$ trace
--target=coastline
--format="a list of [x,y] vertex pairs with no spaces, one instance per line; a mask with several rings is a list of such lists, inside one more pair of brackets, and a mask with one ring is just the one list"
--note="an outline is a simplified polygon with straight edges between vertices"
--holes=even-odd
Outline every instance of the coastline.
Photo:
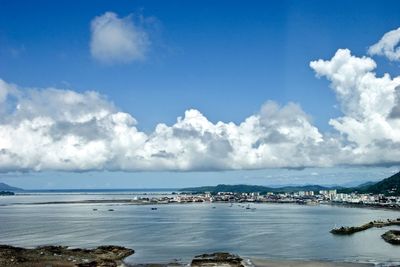
[[[314,260],[297,260],[275,259],[248,258],[250,259],[244,259],[242,263],[242,267],[372,267],[376,265],[372,263],[363,263],[341,262],[337,262]],[[188,262],[187,264],[181,263],[172,262],[170,263],[155,263],[133,264],[129,264],[125,263],[126,267],[187,267],[191,266]],[[220,266],[229,267],[238,267],[238,265],[233,265],[213,263],[209,263],[202,266],[213,267],[222,267]]]
[[274,259],[269,259],[251,258],[250,260],[254,267],[371,267],[376,265],[369,263],[363,263],[343,262],[320,261],[318,260],[296,260]]
[[168,263],[143,263],[137,264],[133,263],[125,262],[126,267],[174,267],[172,266],[181,267],[199,266],[216,267],[222,267],[220,266],[229,267],[297,267],[362,267],[385,266],[399,266],[399,262],[363,262],[339,261],[322,260],[314,259],[296,259],[274,258],[245,257],[244,257],[242,257],[241,265],[225,263],[223,264],[215,262],[209,262],[205,265],[194,265],[188,262],[182,262],[172,261]]
[[379,205],[374,205],[362,203],[340,203],[332,201],[332,202],[315,203],[309,204],[305,203],[289,202],[282,201],[246,202],[238,202],[216,201],[211,202],[207,201],[202,202],[198,201],[177,202],[173,202],[153,200],[148,200],[146,201],[129,198],[124,199],[95,199],[64,201],[33,202],[28,203],[20,202],[10,203],[4,204],[0,204],[0,206],[23,205],[39,205],[80,204],[115,204],[138,205],[159,205],[182,204],[202,204],[206,203],[211,204],[264,204],[291,204],[303,206],[317,206],[321,205],[341,207],[348,208],[365,208],[375,210],[389,210],[400,211],[400,207],[395,207]]

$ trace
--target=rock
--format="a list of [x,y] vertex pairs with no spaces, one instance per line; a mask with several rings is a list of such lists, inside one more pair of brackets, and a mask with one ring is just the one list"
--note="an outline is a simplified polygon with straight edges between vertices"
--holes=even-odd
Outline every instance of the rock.
[[216,253],[199,255],[194,258],[191,263],[191,266],[217,266],[236,267],[245,267],[242,263],[242,258],[236,255],[231,254],[224,252],[218,252]]
[[131,249],[117,246],[101,246],[94,249],[82,249],[78,248],[74,249],[70,249],[65,246],[45,246],[29,249],[4,245],[0,245],[0,266],[19,266],[23,267],[30,266],[61,266],[70,267],[74,266],[87,267],[97,266],[110,267],[115,267],[121,265],[123,259],[135,252]]
[[386,242],[397,245],[400,245],[400,231],[398,230],[390,230],[386,232],[381,236]]

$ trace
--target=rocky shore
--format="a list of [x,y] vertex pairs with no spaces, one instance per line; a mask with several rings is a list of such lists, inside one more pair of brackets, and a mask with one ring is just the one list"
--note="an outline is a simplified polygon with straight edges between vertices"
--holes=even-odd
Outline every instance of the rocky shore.
[[118,246],[102,246],[92,249],[83,249],[77,248],[71,249],[65,246],[45,246],[29,249],[4,245],[0,245],[0,266],[3,267],[55,267],[93,267],[97,266],[108,267],[114,267],[121,266],[122,260],[128,256],[133,254],[134,250]]
[[0,267],[118,267],[126,266],[135,267],[181,267],[185,266],[200,267],[291,267],[295,266],[304,267],[369,267],[373,266],[372,264],[352,263],[343,263],[316,261],[280,260],[258,259],[244,259],[237,255],[224,252],[218,252],[210,254],[202,254],[194,257],[190,264],[175,262],[164,264],[132,264],[124,263],[123,259],[133,254],[134,250],[118,246],[102,246],[92,249],[83,249],[77,248],[71,249],[65,246],[45,246],[29,249],[4,245],[0,245]]

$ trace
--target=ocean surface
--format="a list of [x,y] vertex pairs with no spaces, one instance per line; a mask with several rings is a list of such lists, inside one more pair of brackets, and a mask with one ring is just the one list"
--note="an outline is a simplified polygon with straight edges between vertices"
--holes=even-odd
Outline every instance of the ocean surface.
[[[342,261],[384,263],[400,263],[400,247],[388,244],[379,236],[394,226],[380,229],[375,228],[348,236],[336,236],[329,233],[332,227],[346,225],[358,225],[374,220],[400,217],[400,212],[396,211],[377,209],[338,207],[327,205],[310,206],[291,204],[250,204],[256,210],[248,210],[238,205],[209,203],[189,204],[146,205],[106,204],[55,204],[35,205],[34,202],[72,201],[90,199],[125,199],[140,195],[161,195],[167,192],[108,192],[35,192],[21,195],[0,197],[0,243],[28,247],[43,245],[67,245],[73,247],[90,247],[109,244],[125,246],[135,249],[135,254],[127,259],[128,263],[170,262],[176,260],[187,263],[196,255],[209,252],[225,251],[239,254],[243,257]],[[157,210],[150,209],[157,206]]]

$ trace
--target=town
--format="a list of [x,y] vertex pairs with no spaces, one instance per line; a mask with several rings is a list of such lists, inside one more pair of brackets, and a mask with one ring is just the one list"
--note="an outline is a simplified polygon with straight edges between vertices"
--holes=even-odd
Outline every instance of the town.
[[180,203],[200,203],[202,202],[217,203],[289,203],[309,205],[327,204],[338,205],[345,205],[362,206],[382,208],[400,209],[400,196],[386,196],[382,194],[372,195],[374,194],[342,193],[338,193],[337,190],[322,190],[317,192],[311,191],[301,191],[290,193],[275,193],[271,192],[262,194],[258,192],[245,193],[225,192],[196,192],[192,193],[184,192],[179,193],[173,192],[172,195],[165,195],[158,197],[150,197],[145,196],[141,197],[136,197],[132,200],[139,204],[157,204]]

